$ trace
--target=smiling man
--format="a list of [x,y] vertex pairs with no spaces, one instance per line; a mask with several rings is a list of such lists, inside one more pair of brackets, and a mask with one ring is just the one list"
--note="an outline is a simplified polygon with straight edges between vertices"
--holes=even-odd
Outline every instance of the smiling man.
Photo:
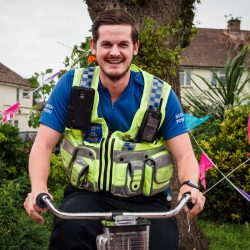
[[[170,209],[170,203],[164,195],[164,190],[168,189],[173,170],[171,153],[178,165],[178,174],[181,185],[179,193],[179,198],[186,192],[190,192],[194,207],[187,211],[189,218],[194,218],[203,208],[206,199],[198,189],[199,168],[192,149],[184,120],[179,119],[183,114],[180,104],[170,85],[131,64],[134,56],[138,53],[139,45],[137,24],[124,10],[106,10],[99,15],[93,24],[92,29],[91,49],[97,60],[99,67],[71,70],[59,80],[48,101],[50,112],[44,110],[41,117],[39,130],[30,154],[29,171],[32,188],[25,201],[24,206],[28,214],[38,222],[43,224],[42,210],[35,205],[35,198],[39,193],[48,192],[47,181],[49,174],[51,153],[62,134],[64,138],[61,148],[62,159],[68,173],[70,182],[65,191],[61,209],[70,212],[104,212],[117,210],[130,211],[166,211]],[[56,217],[50,243],[50,249],[96,249],[96,236],[103,233],[100,221],[80,220],[61,220]],[[178,230],[175,218],[151,220],[150,235],[150,249],[156,250],[163,249],[178,249]]]

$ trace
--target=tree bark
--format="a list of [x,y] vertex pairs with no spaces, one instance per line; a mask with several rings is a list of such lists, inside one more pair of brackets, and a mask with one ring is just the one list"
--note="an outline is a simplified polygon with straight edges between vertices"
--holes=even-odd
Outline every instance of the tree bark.
[[[182,20],[184,24],[184,27],[182,31],[182,47],[186,46],[189,42],[194,15],[193,8],[196,0],[85,0],[91,18],[93,21],[100,12],[107,9],[118,8],[124,9],[136,19],[140,27],[143,23],[144,17],[149,17],[155,20],[157,24],[161,25],[178,20]],[[206,238],[199,228],[196,220],[191,221],[191,230],[188,234],[188,225],[185,213],[182,213],[177,216],[177,220],[179,228],[180,238],[180,250],[204,250],[208,249],[208,242]],[[180,97],[180,89],[178,75],[174,78],[170,76],[170,83],[172,86],[178,97]],[[172,184],[174,197],[177,197],[179,186],[176,167],[175,169]],[[175,47],[178,41],[171,41],[169,45]],[[173,201],[173,207],[177,203],[176,198]]]

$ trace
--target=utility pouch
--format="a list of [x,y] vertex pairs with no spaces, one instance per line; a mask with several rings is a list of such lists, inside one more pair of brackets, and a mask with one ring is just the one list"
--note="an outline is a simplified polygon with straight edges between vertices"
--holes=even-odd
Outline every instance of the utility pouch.
[[115,163],[113,172],[112,177],[112,182],[111,193],[118,196],[126,197],[131,196],[138,195],[142,193],[142,186],[144,167],[144,162],[140,160],[134,160],[124,161],[122,157],[121,156],[121,161]]
[[143,162],[139,160],[133,160],[135,161],[130,161],[128,164],[127,170],[126,181],[126,194],[129,196],[134,195],[138,195],[142,193],[142,184],[144,168],[144,162]]
[[84,186],[84,181],[86,177],[88,172],[89,166],[85,160],[81,157],[78,157],[74,162],[72,165],[71,173],[70,174],[70,178],[71,184],[80,188]]
[[153,156],[149,158],[145,161],[143,188],[143,194],[146,196],[151,196],[162,191],[166,190],[169,185],[173,172],[173,161],[172,157],[170,153],[166,151],[162,151]]

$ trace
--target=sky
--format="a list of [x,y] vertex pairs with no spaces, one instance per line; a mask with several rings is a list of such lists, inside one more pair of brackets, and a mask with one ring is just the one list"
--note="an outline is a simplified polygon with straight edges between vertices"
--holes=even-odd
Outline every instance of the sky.
[[[90,35],[91,21],[88,13],[86,4],[81,0],[0,0],[0,62],[23,77],[26,78],[30,77],[36,72],[44,71],[50,67],[56,72],[64,67],[63,62],[66,56],[70,55],[72,46],[83,41],[85,37]],[[221,29],[226,28],[226,21],[229,17],[225,18],[225,15],[241,18],[241,29],[246,30],[250,30],[250,17],[249,13],[250,7],[250,0],[201,0],[196,9],[194,23],[196,27],[216,28]]]

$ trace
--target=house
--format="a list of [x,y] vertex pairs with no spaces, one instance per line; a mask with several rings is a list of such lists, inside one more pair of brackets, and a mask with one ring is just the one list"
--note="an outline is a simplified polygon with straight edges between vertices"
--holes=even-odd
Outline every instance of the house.
[[10,122],[17,127],[22,131],[32,131],[35,129],[28,127],[28,123],[30,112],[31,107],[32,109],[33,101],[32,89],[30,86],[29,82],[13,71],[1,63],[0,64],[0,111],[2,112],[17,102],[21,103],[19,111]]
[[[197,32],[189,46],[183,51],[179,74],[181,90],[181,94],[185,95],[184,89],[187,88],[195,91],[195,87],[192,81],[196,82],[202,89],[208,88],[204,83],[197,75],[201,76],[210,81],[212,85],[216,87],[216,81],[213,76],[211,69],[215,71],[218,77],[223,79],[225,77],[224,66],[228,56],[236,55],[239,48],[245,44],[250,44],[250,31],[242,30],[240,28],[240,21],[238,18],[229,20],[227,29],[198,28]],[[244,89],[248,94],[250,91],[250,83]]]

